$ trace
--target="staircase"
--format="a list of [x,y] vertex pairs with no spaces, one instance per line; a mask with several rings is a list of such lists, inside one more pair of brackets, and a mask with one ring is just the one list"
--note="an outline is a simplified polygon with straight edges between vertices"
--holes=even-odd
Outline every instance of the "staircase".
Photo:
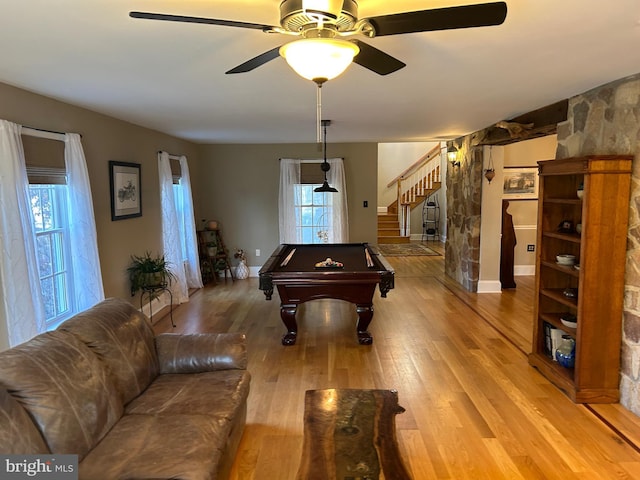
[[389,183],[387,188],[397,184],[397,199],[387,207],[387,213],[378,213],[378,243],[389,244],[410,243],[410,211],[422,204],[426,198],[441,189],[440,167],[441,151],[440,146],[436,146],[404,172]]
[[409,243],[410,239],[409,236],[401,236],[400,227],[397,213],[388,213],[386,214],[378,214],[378,243]]

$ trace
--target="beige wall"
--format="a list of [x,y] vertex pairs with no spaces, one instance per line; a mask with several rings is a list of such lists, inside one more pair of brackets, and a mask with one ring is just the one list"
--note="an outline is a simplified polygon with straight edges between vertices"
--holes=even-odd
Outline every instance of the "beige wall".
[[[220,221],[224,242],[232,254],[237,247],[247,251],[248,266],[261,266],[279,243],[278,208],[279,158],[319,159],[323,156],[317,144],[286,144],[206,145],[201,148],[201,173],[193,178],[194,188],[202,193],[196,205],[199,225],[202,219]],[[328,144],[327,157],[344,157],[347,188],[350,241],[375,243],[377,232],[377,143],[361,143],[357,144]],[[261,252],[261,257],[255,256],[258,248]],[[367,208],[362,207],[365,200],[369,203]]]
[[[517,243],[514,254],[514,260],[516,273],[533,275],[535,268],[535,252],[527,252],[526,248],[528,244],[536,245],[537,217],[538,200],[522,200],[518,201],[510,201],[508,212],[512,215],[516,236]],[[544,137],[511,144],[504,147],[504,167],[537,167],[537,161],[554,159],[557,146],[557,135],[549,135]]]
[[[557,145],[557,135],[550,135],[544,137],[515,143],[504,146],[483,147],[483,169],[488,168],[490,156],[497,173],[490,184],[483,177],[482,184],[482,208],[480,266],[478,292],[501,292],[500,275],[500,266],[502,211],[503,167],[537,167],[537,161],[553,158]],[[536,245],[537,200],[510,200],[507,212],[512,215],[517,244],[514,251],[514,275],[533,275],[535,271],[535,252],[527,252],[527,244]]]
[[[162,150],[175,154],[185,154],[189,161],[197,223],[203,218],[220,220],[228,249],[243,248],[248,251],[249,265],[260,266],[278,243],[278,216],[279,158],[322,158],[317,144],[262,145],[199,145],[88,110],[0,83],[0,118],[26,126],[62,132],[75,132],[81,134],[92,190],[105,295],[130,299],[137,305],[138,299],[131,299],[125,271],[132,254],[141,254],[148,250],[153,253],[162,251],[162,239],[157,160],[157,151]],[[377,143],[328,144],[328,156],[344,157],[348,189],[350,241],[375,243],[376,239],[377,177]],[[117,221],[111,221],[108,160],[141,163],[142,189],[142,217]],[[7,337],[0,330],[0,348]],[[261,257],[255,257],[255,249],[261,249]],[[363,207],[365,199],[369,206]]]
[[[73,132],[81,134],[92,190],[105,295],[130,299],[128,283],[125,273],[131,254],[140,254],[146,251],[160,252],[162,247],[157,159],[157,150],[164,150],[177,154],[186,154],[197,177],[198,145],[84,109],[0,83],[0,118],[26,126],[64,132]],[[142,217],[111,222],[108,165],[109,160],[127,161],[141,164],[142,188]],[[0,344],[3,339],[0,332]]]

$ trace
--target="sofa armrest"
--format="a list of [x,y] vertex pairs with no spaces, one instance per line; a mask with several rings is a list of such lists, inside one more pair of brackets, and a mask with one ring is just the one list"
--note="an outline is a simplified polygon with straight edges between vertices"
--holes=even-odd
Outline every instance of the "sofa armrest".
[[195,373],[219,370],[236,369],[247,369],[246,339],[243,334],[230,333],[204,334],[168,334],[160,334],[155,337],[156,348],[160,365],[160,373]]

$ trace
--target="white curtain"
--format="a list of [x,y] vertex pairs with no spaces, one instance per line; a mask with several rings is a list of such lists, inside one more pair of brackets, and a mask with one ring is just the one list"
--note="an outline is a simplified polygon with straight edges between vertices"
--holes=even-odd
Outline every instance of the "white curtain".
[[199,262],[198,250],[192,192],[187,158],[183,155],[179,159],[181,170],[181,178],[180,183],[182,187],[181,191],[183,196],[182,203],[183,207],[185,240],[187,258],[186,273],[187,288],[199,288],[203,287]]
[[280,166],[279,208],[279,221],[280,243],[301,243],[297,236],[295,206],[295,185],[300,184],[300,167],[301,161],[294,159],[280,159]]
[[330,185],[337,189],[339,193],[329,193],[333,214],[332,218],[333,222],[329,238],[329,243],[347,243],[349,240],[347,199],[344,163],[342,158],[333,158],[327,160],[331,167],[327,174],[327,179]]
[[[303,160],[297,159],[280,159],[279,213],[280,243],[301,243],[302,239],[296,226],[295,197],[295,186],[301,182],[300,166]],[[332,212],[332,226],[330,230],[328,239],[329,243],[348,243],[348,217],[346,185],[343,158],[333,158],[327,160],[331,167],[327,175],[328,183],[337,189],[339,193],[327,193],[328,202]]]
[[20,135],[22,126],[0,119],[0,292],[1,310],[6,330],[9,347],[19,344],[46,330],[46,322],[38,272],[28,180],[22,143]]
[[176,278],[171,283],[170,287],[173,299],[178,304],[183,303],[188,301],[188,290],[185,270],[183,264],[182,249],[173,189],[173,178],[170,165],[169,153],[165,152],[159,152],[158,156],[159,164],[159,179],[161,203],[162,228],[163,244],[163,252],[165,259]]
[[90,184],[85,158],[79,134],[65,134],[65,148],[64,152],[67,181],[70,242],[73,252],[73,280],[75,296],[75,305],[78,312],[85,310],[104,300],[104,293],[98,248],[97,235]]

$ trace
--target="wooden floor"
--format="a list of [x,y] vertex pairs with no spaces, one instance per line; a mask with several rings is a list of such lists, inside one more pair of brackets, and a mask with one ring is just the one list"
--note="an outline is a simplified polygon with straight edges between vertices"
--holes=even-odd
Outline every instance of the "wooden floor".
[[189,301],[174,310],[175,329],[166,316],[155,324],[156,331],[193,332],[241,332],[247,335],[252,380],[247,424],[232,473],[232,479],[281,480],[295,479],[302,448],[304,393],[307,389],[334,388],[377,388],[398,390],[400,403],[407,411],[396,418],[400,450],[414,479],[563,479],[640,479],[640,420],[620,406],[575,405],[527,363],[526,353],[530,350],[533,285],[533,277],[516,277],[517,288],[500,294],[469,294],[443,275],[443,257],[424,256],[418,257],[386,257],[396,270],[396,287],[383,300],[377,292],[374,299],[375,313],[370,329],[375,341],[370,347],[357,344],[355,332],[355,306],[336,300],[317,300],[302,305],[298,310],[299,336],[296,346],[283,347],[279,341],[285,330],[279,316],[279,299],[276,292],[272,301],[266,301],[255,278],[218,284],[196,292]]

